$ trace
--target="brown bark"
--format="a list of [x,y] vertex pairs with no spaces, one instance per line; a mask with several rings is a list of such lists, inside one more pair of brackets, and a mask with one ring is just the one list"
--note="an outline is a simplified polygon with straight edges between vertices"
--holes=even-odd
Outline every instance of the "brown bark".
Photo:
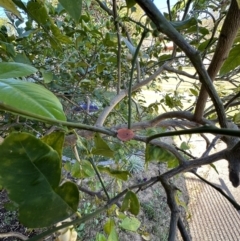
[[[233,44],[235,38],[240,26],[240,11],[237,4],[236,0],[232,0],[220,34],[216,49],[213,58],[207,71],[212,81],[214,81],[215,78],[227,57]],[[202,85],[199,96],[196,106],[195,113],[195,119],[196,121],[200,121],[203,116],[204,111],[206,103],[208,96],[208,94],[205,87]]]

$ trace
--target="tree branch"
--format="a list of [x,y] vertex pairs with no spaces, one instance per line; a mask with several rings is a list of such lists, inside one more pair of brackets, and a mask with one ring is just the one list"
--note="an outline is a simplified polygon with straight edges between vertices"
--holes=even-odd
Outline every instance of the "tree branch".
[[226,194],[223,190],[212,183],[208,181],[196,173],[197,172],[191,171],[191,173],[192,173],[205,183],[213,188],[226,198],[234,207],[238,212],[240,209],[240,205],[233,199]]
[[179,217],[178,222],[178,228],[184,241],[191,241],[191,239],[182,221],[181,217]]
[[[127,96],[128,90],[124,90],[120,91],[119,95],[118,95],[111,100],[110,105],[105,108],[101,113],[98,118],[95,124],[97,126],[102,126],[105,120],[109,114],[113,109],[123,98]],[[135,91],[151,82],[154,79],[164,70],[164,67],[168,64],[166,63],[163,65],[154,72],[154,74],[153,74],[144,80],[140,81],[142,82],[136,84],[132,87],[132,91]]]
[[225,112],[221,101],[214,87],[210,77],[207,72],[202,62],[199,52],[193,48],[191,46],[175,28],[166,19],[156,7],[152,1],[146,0],[136,0],[136,1],[146,13],[150,19],[154,22],[156,26],[159,31],[165,34],[176,44],[182,49],[189,58],[197,71],[199,76],[200,80],[205,87],[213,102],[218,116],[219,122],[221,127],[226,128],[227,126],[227,122]]
[[176,203],[175,198],[176,192],[176,188],[169,184],[168,180],[164,178],[160,177],[160,180],[165,190],[167,197],[167,202],[169,207],[171,211],[171,216],[169,232],[168,241],[175,241],[177,234],[177,226],[179,218],[179,209],[177,204]]
[[[227,58],[232,45],[237,33],[240,26],[240,11],[237,4],[236,0],[232,0],[230,6],[229,10],[226,17],[222,28],[220,34],[217,46],[213,57],[209,67],[208,69],[208,73],[211,80],[214,81],[215,78],[222,65]],[[200,92],[195,111],[195,117],[196,121],[199,121],[203,116],[206,103],[208,96],[208,94],[206,90],[206,83],[203,83]],[[227,127],[222,125],[221,125],[223,127]]]
[[3,238],[14,237],[18,238],[22,240],[27,240],[28,238],[28,237],[20,233],[14,232],[10,232],[6,233],[0,233],[0,238]]

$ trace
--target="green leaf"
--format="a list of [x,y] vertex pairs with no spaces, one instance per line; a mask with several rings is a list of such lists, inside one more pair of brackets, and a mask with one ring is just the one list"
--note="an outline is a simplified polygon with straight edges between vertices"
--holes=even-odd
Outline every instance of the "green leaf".
[[139,227],[140,227],[141,223],[137,218],[133,217],[126,217],[122,222],[121,224],[120,222],[120,227],[126,230],[127,230],[131,231],[136,232]]
[[180,146],[181,149],[184,150],[189,150],[190,148],[188,144],[184,141],[183,141]]
[[179,164],[178,160],[176,159],[178,158],[170,158],[167,160],[167,164],[168,168],[173,168],[178,166]]
[[240,44],[239,44],[235,46],[231,49],[231,50],[229,54],[227,59],[225,61],[220,71],[220,75],[223,75],[229,72],[234,69],[240,65]]
[[34,228],[47,227],[67,218],[76,212],[79,200],[79,194],[77,186],[74,183],[66,182],[60,186],[59,185],[61,177],[61,160],[57,152],[40,140],[29,134],[25,133],[13,133],[8,136],[0,146],[0,154],[1,158],[0,167],[0,183],[8,192],[9,198],[19,206],[19,218],[21,223],[30,228]]
[[107,64],[98,64],[97,67],[97,74],[99,74],[105,69],[106,65]]
[[233,117],[234,124],[235,123],[239,123],[240,121],[240,113],[236,113]]
[[163,54],[164,55],[159,55],[161,56],[157,59],[161,62],[163,62],[168,60],[171,59],[171,55]]
[[138,214],[140,210],[140,204],[138,199],[135,193],[129,190],[125,196],[123,200],[122,205],[120,211],[124,212],[125,211],[129,211],[134,215],[138,215]]
[[175,107],[174,99],[167,94],[166,93],[165,100],[166,104],[168,107],[173,108]]
[[215,170],[218,175],[219,175],[219,173],[216,167],[212,162],[210,165],[214,170]]
[[196,90],[191,88],[189,89],[191,93],[195,96],[198,96],[199,94],[200,93]]
[[147,163],[151,161],[153,161],[166,162],[168,165],[168,167],[174,167],[178,166],[178,160],[174,155],[163,148],[149,144],[147,144],[145,154],[145,162]]
[[43,77],[44,83],[48,84],[48,83],[52,82],[53,78],[53,73],[51,71],[47,71],[43,69],[41,71]]
[[13,60],[18,63],[27,64],[29,68],[29,65],[31,65],[31,62],[24,52],[22,53],[15,54],[17,55],[13,57]]
[[47,23],[51,22],[51,21],[48,14],[47,10],[43,2],[39,0],[30,0],[27,4],[27,8],[28,12],[32,19],[36,21],[39,24],[44,26],[48,24]]
[[8,54],[12,57],[14,57],[16,54],[14,49],[14,45],[12,44],[1,41],[0,42],[0,46],[4,49],[7,54]]
[[58,153],[60,158],[62,158],[62,150],[64,142],[64,138],[65,136],[63,132],[52,132],[51,134],[47,135],[40,139],[43,141],[43,142],[53,148]]
[[117,35],[115,33],[111,33],[107,32],[103,41],[103,44],[109,47],[112,47],[116,45],[117,41]]
[[14,79],[0,79],[0,101],[15,108],[20,109],[36,114],[53,119],[62,120],[66,121],[66,118],[62,108],[62,105],[54,94],[43,87],[39,85],[32,83],[27,82]]
[[96,237],[96,241],[107,241],[106,237],[102,234],[101,233],[97,233]]
[[4,79],[11,78],[27,76],[32,74],[38,71],[37,70],[37,69],[32,66],[26,64],[13,62],[1,62],[0,65],[0,79]]
[[110,147],[108,145],[101,137],[99,133],[96,133],[94,136],[95,147],[92,150],[92,154],[97,155],[105,156],[108,157],[112,158],[114,154],[114,150],[113,152]]
[[107,241],[118,241],[118,236],[115,228],[112,228],[112,229],[108,238]]
[[20,12],[18,11],[15,5],[12,1],[13,0],[0,0],[0,6],[11,12],[17,16],[21,19],[22,19]]
[[74,21],[78,23],[81,16],[82,6],[82,0],[59,0],[59,1],[61,4],[69,14],[74,20]]
[[71,167],[71,175],[74,177],[82,179],[85,178],[89,177],[93,177],[95,174],[95,172],[90,162],[85,160],[81,161],[81,163],[77,162],[75,162]]
[[115,227],[115,223],[113,219],[109,218],[111,219],[108,219],[104,225],[103,230],[104,228],[104,232],[108,235],[110,234],[112,229]]
[[117,179],[124,180],[122,181],[127,181],[130,175],[131,174],[127,171],[114,170],[109,168],[109,167],[98,166],[99,171],[101,172],[105,172],[109,174],[111,176]]
[[134,0],[126,0],[127,9],[128,8],[132,8],[136,3],[136,1]]
[[69,44],[73,43],[72,42],[68,37],[62,34],[58,27],[53,24],[51,24],[50,28],[52,32],[52,33],[57,40],[62,43]]
[[240,0],[236,0],[238,5],[239,10],[240,8]]
[[194,26],[198,23],[197,22],[195,18],[189,18],[189,19],[182,21],[171,22],[171,23],[173,26],[174,27],[178,30],[181,30],[186,29],[192,26]]

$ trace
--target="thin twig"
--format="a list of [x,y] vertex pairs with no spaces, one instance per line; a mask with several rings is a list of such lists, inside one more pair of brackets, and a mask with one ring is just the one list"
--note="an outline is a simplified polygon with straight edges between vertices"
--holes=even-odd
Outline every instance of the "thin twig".
[[116,0],[113,0],[113,12],[114,24],[116,29],[117,35],[117,42],[118,46],[117,57],[117,71],[118,79],[117,90],[117,94],[119,94],[121,86],[121,37],[119,27],[117,10],[117,5]]
[[240,210],[240,206],[235,200],[230,197],[220,188],[208,181],[195,172],[193,171],[190,172],[192,173],[196,176],[201,180],[213,188],[225,197],[234,207],[238,212]]
[[139,52],[144,39],[147,33],[147,32],[144,28],[144,31],[137,47],[133,56],[132,65],[130,76],[130,79],[128,89],[128,129],[131,129],[131,118],[132,110],[131,106],[132,100],[131,102],[132,89],[132,85],[134,69],[135,65],[138,55]]
[[106,195],[108,200],[110,200],[110,197],[107,191],[102,179],[100,174],[93,160],[90,158],[89,160],[93,167],[95,172],[98,177],[99,180]]
[[0,233],[0,238],[15,237],[16,237],[22,240],[27,240],[28,238],[28,237],[20,233],[16,232],[9,232],[7,233]]

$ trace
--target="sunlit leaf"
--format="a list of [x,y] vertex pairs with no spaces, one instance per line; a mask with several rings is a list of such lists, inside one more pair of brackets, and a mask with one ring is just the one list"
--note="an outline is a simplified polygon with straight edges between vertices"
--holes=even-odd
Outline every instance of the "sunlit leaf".
[[61,104],[57,98],[53,93],[41,86],[36,84],[18,80],[14,79],[0,79],[0,101],[17,109],[22,109],[29,112],[53,119],[62,120],[66,120],[66,118],[62,108]]
[[219,175],[219,173],[216,167],[212,162],[210,165],[214,170],[215,170],[218,175]]
[[11,12],[17,16],[21,19],[22,19],[20,12],[18,11],[15,5],[12,1],[13,0],[0,0],[0,6]]
[[108,235],[110,234],[111,230],[115,227],[115,223],[113,219],[109,218],[111,219],[108,219],[104,225],[103,230],[104,228],[104,232]]
[[120,223],[120,227],[126,230],[127,230],[131,231],[136,232],[139,227],[140,227],[141,223],[137,218],[133,217],[127,217]]
[[118,236],[115,228],[112,228],[112,229],[107,240],[108,241],[118,241]]
[[64,142],[64,138],[65,136],[63,132],[57,131],[59,132],[53,132],[48,135],[46,135],[40,139],[43,141],[43,142],[53,148],[58,153],[60,158],[62,158],[62,150]]
[[96,237],[96,241],[107,241],[106,237],[102,234],[101,233],[97,233]]
[[239,123],[240,121],[240,113],[236,113],[233,117],[234,124],[235,123]]
[[132,8],[136,3],[136,1],[134,0],[126,0],[127,9],[128,8]]
[[189,150],[190,148],[188,144],[184,141],[183,141],[180,146],[181,149],[184,150]]
[[0,79],[12,78],[26,76],[33,74],[33,73],[37,72],[37,69],[32,66],[25,64],[13,62],[0,62]]
[[199,94],[200,93],[196,90],[191,88],[189,89],[191,93],[195,96],[198,96]]
[[240,44],[238,44],[233,47],[230,52],[227,59],[225,61],[220,71],[220,75],[223,75],[233,70],[240,65]]

